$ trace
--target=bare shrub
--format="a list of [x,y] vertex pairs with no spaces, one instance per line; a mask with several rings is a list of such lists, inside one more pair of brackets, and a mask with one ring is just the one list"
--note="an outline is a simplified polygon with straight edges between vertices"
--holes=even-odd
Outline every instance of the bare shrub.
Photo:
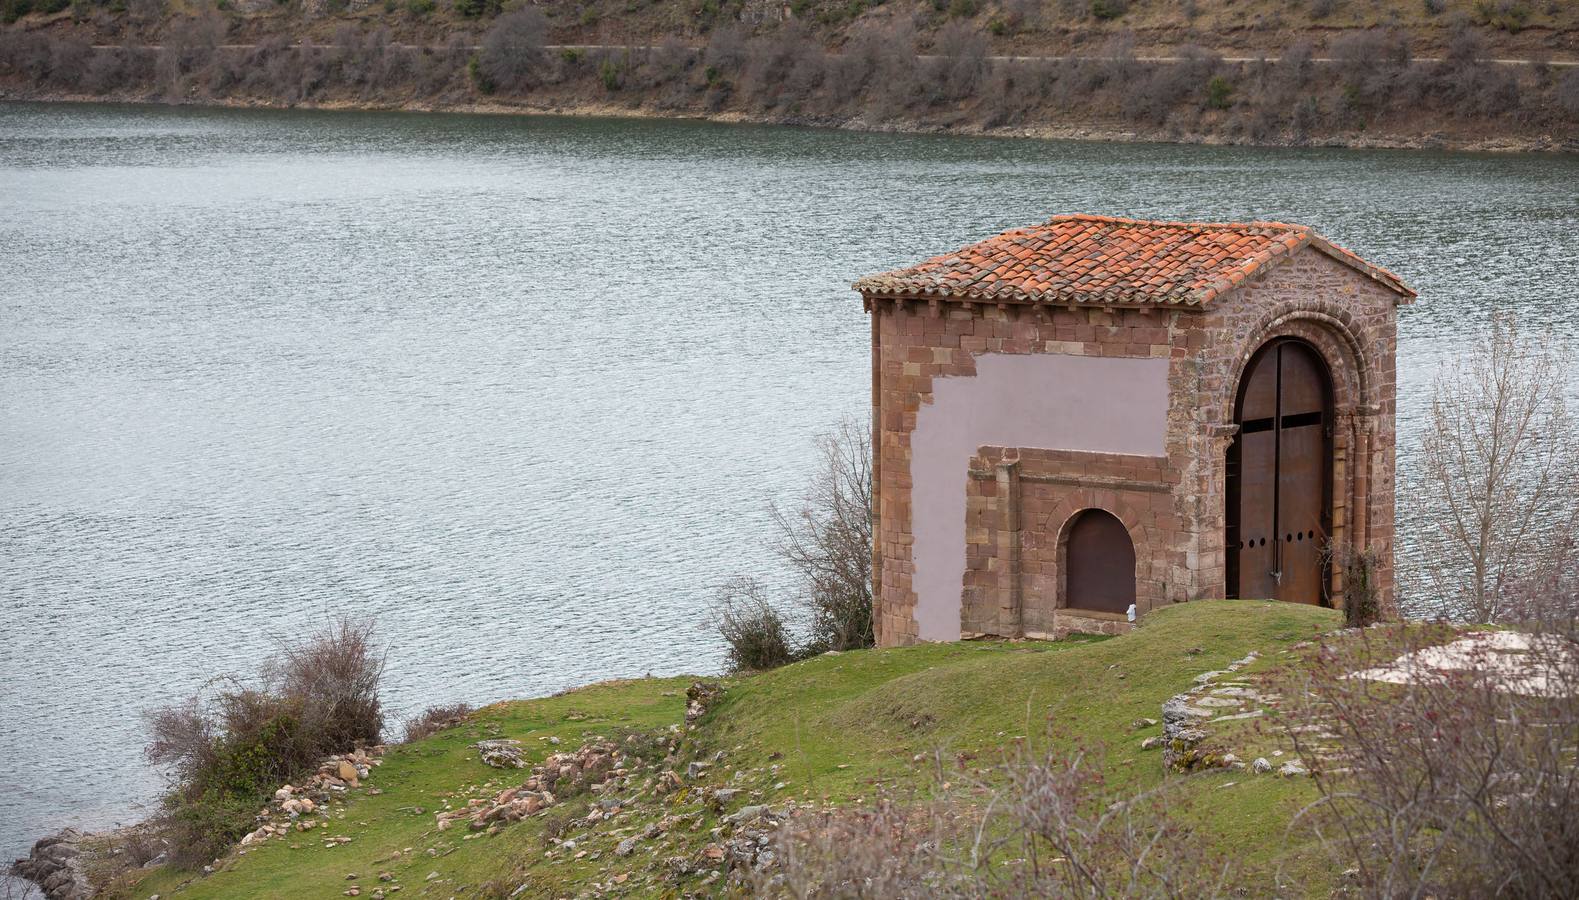
[[967,21],[955,20],[939,29],[934,48],[937,89],[940,99],[954,101],[964,99],[975,92],[986,71],[987,38]]
[[886,29],[877,41],[878,56],[875,71],[871,78],[872,88],[867,92],[869,114],[879,120],[890,119],[898,116],[914,102],[920,91],[920,66],[916,54],[916,31],[913,23],[907,18],[895,22]]
[[257,806],[280,784],[314,768],[322,757],[377,740],[383,724],[377,686],[383,670],[383,653],[374,642],[372,624],[342,618],[298,643],[280,641],[278,655],[265,663],[257,687],[227,679],[211,697],[198,697],[144,713],[151,734],[146,757],[169,777],[169,788],[157,826],[172,847],[173,859],[183,866],[205,862],[251,827]]
[[1180,50],[1180,59],[1175,62],[1151,63],[1144,68],[1144,76],[1130,81],[1126,87],[1121,109],[1128,118],[1162,125],[1171,112],[1191,98],[1205,93],[1214,73],[1221,65],[1220,58],[1198,47],[1187,47]]
[[1363,628],[1381,621],[1385,612],[1381,607],[1375,576],[1380,563],[1378,555],[1373,550],[1359,550],[1348,544],[1329,544],[1326,553],[1329,565],[1341,574],[1343,582],[1343,599],[1345,623],[1348,627]]
[[1006,25],[1011,32],[1036,31],[1043,23],[1043,0],[1006,0],[1003,4]]
[[1342,109],[1363,118],[1378,114],[1389,107],[1411,102],[1415,92],[1410,65],[1411,53],[1407,36],[1398,31],[1370,30],[1344,33],[1334,41],[1330,53],[1336,61],[1336,72],[1342,87]]
[[[1103,780],[1102,753],[1071,749],[1036,756],[1021,746],[992,778],[942,792],[926,803],[900,804],[887,799],[865,809],[811,814],[790,820],[776,836],[780,865],[774,878],[759,877],[758,892],[796,897],[987,897],[1190,898],[1224,896],[1234,874],[1232,867],[1201,846],[1173,803],[1169,784],[1131,796],[1111,788]],[[968,791],[975,802],[962,802],[955,793]]]
[[[1559,897],[1579,894],[1579,772],[1574,755],[1579,736],[1579,649],[1574,632],[1540,631],[1499,644],[1482,639],[1457,668],[1416,666],[1399,684],[1353,675],[1456,637],[1444,627],[1391,625],[1331,636],[1293,670],[1280,689],[1296,749],[1310,765],[1321,799],[1296,820],[1314,827],[1339,864],[1354,874],[1361,894],[1378,898],[1437,896]],[[1506,652],[1522,642],[1529,648],[1523,654]]]
[[279,656],[265,667],[266,679],[284,699],[299,705],[302,730],[311,735],[317,751],[324,754],[344,751],[359,745],[377,743],[384,724],[378,690],[385,664],[384,652],[376,641],[373,622],[342,617],[301,643],[279,642]]
[[804,495],[788,510],[773,504],[770,508],[778,534],[773,550],[785,562],[797,585],[793,601],[807,612],[807,641],[796,649],[782,614],[768,599],[760,581],[740,577],[724,585],[713,603],[713,623],[729,646],[730,666],[737,670],[760,670],[782,665],[807,655],[872,646],[874,639],[872,612],[872,480],[870,435],[867,424],[848,419],[816,441],[822,461]]
[[1484,342],[1437,372],[1429,416],[1419,447],[1420,468],[1410,483],[1421,564],[1416,574],[1417,588],[1433,598],[1436,611],[1475,622],[1498,621],[1504,616],[1511,589],[1522,581],[1542,581],[1564,564],[1568,540],[1579,528],[1579,427],[1564,404],[1565,367],[1555,351],[1537,337],[1521,332],[1512,316],[1497,315]]
[[1476,20],[1481,24],[1516,33],[1526,26],[1532,14],[1531,6],[1524,0],[1475,0],[1473,9]]
[[778,864],[770,877],[760,873],[753,893],[759,896],[866,898],[925,897],[970,897],[973,879],[969,872],[961,872],[946,855],[952,845],[962,841],[964,830],[951,814],[941,809],[905,805],[885,800],[866,808],[809,813],[791,819],[774,836]]
[[744,32],[739,25],[732,24],[715,30],[711,35],[703,55],[704,64],[719,71],[734,73],[740,70],[746,58],[746,40]]
[[127,12],[132,21],[142,23],[151,23],[156,21],[164,15],[168,7],[168,0],[126,0],[125,4]]
[[748,578],[738,578],[721,587],[713,605],[714,626],[728,645],[727,657],[730,669],[735,672],[762,671],[785,665],[797,659],[783,617],[768,601],[760,583]]
[[497,19],[484,36],[478,58],[478,69],[498,88],[508,91],[519,91],[546,81],[545,71],[550,61],[545,49],[548,22],[542,12],[532,7],[504,14]]
[[50,38],[46,35],[28,31],[0,32],[0,71],[11,71],[36,84],[43,84],[49,77],[52,51]]
[[339,81],[346,87],[363,89],[364,94],[378,88],[387,68],[386,55],[389,51],[390,37],[388,29],[381,27],[367,31],[349,23],[341,25],[336,31],[335,40],[338,52]]
[[1313,69],[1313,45],[1307,40],[1302,40],[1292,45],[1285,50],[1279,59],[1276,70],[1282,83],[1294,88],[1303,87],[1309,79]]
[[873,645],[872,602],[873,493],[870,432],[867,423],[847,419],[816,441],[822,462],[800,502],[788,511],[775,507],[771,510],[780,535],[775,552],[788,564],[800,584],[799,600],[811,614],[809,651],[846,650]]
[[441,97],[454,88],[471,55],[471,51],[466,37],[460,34],[452,34],[448,42],[438,48],[424,47],[413,65],[413,86],[420,96]]
[[410,743],[462,723],[474,711],[473,707],[464,702],[448,705],[431,706],[415,717],[406,719],[404,723],[404,742]]
[[52,39],[49,66],[51,82],[58,87],[74,90],[83,84],[88,73],[89,61],[93,51],[85,41],[70,37]]
[[884,67],[886,35],[884,30],[870,25],[860,25],[839,53],[829,57],[827,79],[830,95],[836,103],[847,103],[863,94],[870,79]]
[[676,36],[671,35],[665,37],[653,51],[647,60],[645,66],[649,81],[655,85],[664,85],[683,78],[691,65],[694,54],[691,48]]
[[1047,99],[1049,87],[1055,79],[1053,63],[1043,60],[1003,60],[992,65],[982,88],[978,93],[983,126],[999,127],[1017,124],[1029,116]]
[[1096,54],[1089,56],[1075,56],[1066,60],[1055,70],[1048,96],[1054,105],[1065,106],[1089,102],[1100,92],[1111,86],[1125,86],[1142,71],[1142,67],[1135,56],[1135,37],[1132,31],[1124,30],[1110,37]]
[[754,100],[768,107],[794,103],[803,99],[822,82],[824,50],[803,26],[793,23],[777,31],[757,37],[748,43],[742,80]]
[[205,72],[213,62],[217,48],[226,31],[226,23],[216,15],[206,15],[198,17],[184,17],[173,22],[166,30],[156,65],[159,87],[167,93],[177,92],[183,88],[185,76]]
[[202,773],[212,768],[215,755],[215,723],[204,711],[198,698],[193,697],[179,703],[151,710],[144,716],[151,739],[145,750],[146,758],[155,766],[166,770],[177,783],[194,784],[200,781]]
[[82,85],[89,92],[95,94],[106,94],[116,89],[128,86],[127,68],[125,64],[125,51],[120,48],[104,48],[94,51],[88,62]]

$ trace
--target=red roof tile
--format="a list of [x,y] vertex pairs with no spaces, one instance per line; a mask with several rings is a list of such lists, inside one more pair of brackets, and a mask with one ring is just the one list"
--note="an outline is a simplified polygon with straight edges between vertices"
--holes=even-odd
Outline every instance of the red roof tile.
[[1307,245],[1358,271],[1408,299],[1416,295],[1397,276],[1326,240],[1306,226],[1273,222],[1205,223],[1150,221],[1089,215],[1062,215],[1040,225],[1016,229],[910,267],[860,279],[852,286],[867,296],[918,298],[936,297],[991,302],[1032,302],[1199,306],[1228,291],[1262,267]]

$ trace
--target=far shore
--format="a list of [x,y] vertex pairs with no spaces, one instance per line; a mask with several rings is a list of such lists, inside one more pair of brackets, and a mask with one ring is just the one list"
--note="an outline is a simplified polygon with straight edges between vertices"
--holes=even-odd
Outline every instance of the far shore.
[[1178,131],[1164,128],[1138,129],[1097,122],[1074,122],[987,128],[972,124],[954,125],[911,119],[874,123],[858,118],[756,115],[735,111],[711,113],[685,109],[663,110],[641,105],[587,102],[471,101],[461,103],[349,101],[336,99],[288,103],[256,98],[208,97],[180,100],[136,94],[106,96],[7,86],[0,88],[0,102],[68,103],[242,109],[434,113],[503,116],[549,116],[599,118],[692,120],[718,123],[822,128],[874,133],[916,134],[1113,143],[1154,143],[1207,146],[1412,150],[1485,153],[1579,153],[1579,137],[1560,138],[1552,135],[1503,135],[1472,137],[1431,134],[1356,131],[1330,134],[1300,142],[1240,140],[1217,134]]

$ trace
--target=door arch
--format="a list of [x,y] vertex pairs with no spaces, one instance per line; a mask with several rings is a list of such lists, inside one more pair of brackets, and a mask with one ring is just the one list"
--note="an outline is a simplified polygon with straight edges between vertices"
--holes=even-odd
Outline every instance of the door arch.
[[1077,513],[1071,523],[1065,543],[1065,607],[1073,609],[1124,614],[1136,599],[1136,560],[1134,546],[1126,527],[1118,518],[1105,510],[1092,508]]
[[1226,460],[1226,588],[1229,597],[1260,598],[1331,605],[1325,546],[1331,531],[1332,462],[1332,384],[1330,370],[1313,346],[1293,338],[1277,338],[1260,348],[1242,373],[1235,404],[1236,433]]

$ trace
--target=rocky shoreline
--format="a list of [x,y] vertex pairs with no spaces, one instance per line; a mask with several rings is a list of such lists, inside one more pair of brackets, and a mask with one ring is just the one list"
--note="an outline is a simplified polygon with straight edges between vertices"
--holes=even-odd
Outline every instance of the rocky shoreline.
[[433,113],[504,116],[555,116],[586,118],[690,120],[716,123],[819,128],[860,132],[1117,143],[1156,143],[1203,146],[1411,150],[1489,153],[1579,153],[1579,134],[1560,136],[1550,134],[1459,137],[1442,131],[1399,133],[1357,131],[1326,134],[1298,142],[1278,139],[1258,141],[1206,132],[1177,132],[1162,128],[1132,129],[1099,122],[1070,122],[997,127],[949,124],[916,119],[873,123],[863,119],[789,115],[756,115],[734,111],[713,113],[687,109],[657,109],[644,105],[554,101],[378,102],[340,100],[289,102],[252,98],[216,98],[170,99],[137,94],[94,95],[12,86],[0,87],[0,102],[72,103],[241,109]]
[[35,843],[26,859],[18,860],[11,866],[11,874],[37,885],[49,900],[85,900],[92,895],[92,886],[84,869],[84,844],[91,836],[71,827],[58,833],[41,839]]
[[[14,861],[9,874],[36,885],[48,900],[88,900],[120,877],[136,869],[162,865],[168,860],[167,845],[148,822],[102,832],[85,832],[71,827],[36,841],[26,858]],[[326,821],[332,804],[349,789],[360,787],[380,762],[385,748],[381,745],[324,758],[315,773],[298,785],[286,784],[276,791],[269,806],[258,815],[256,828],[238,842],[236,852],[244,854],[250,846],[272,837],[313,830]]]

